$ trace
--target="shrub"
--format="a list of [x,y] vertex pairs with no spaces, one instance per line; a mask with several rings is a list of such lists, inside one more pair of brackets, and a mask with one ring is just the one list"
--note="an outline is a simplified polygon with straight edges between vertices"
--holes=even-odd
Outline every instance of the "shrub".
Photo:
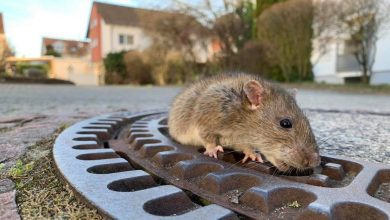
[[152,84],[155,82],[151,73],[152,69],[151,65],[147,63],[144,61],[141,53],[136,51],[131,51],[126,53],[124,57],[124,61],[126,69],[126,79],[124,79],[125,82],[130,83],[143,85],[148,84]]
[[16,66],[16,71],[17,75],[22,76],[34,78],[46,78],[48,73],[48,69],[49,69],[48,65],[42,64],[36,64],[22,63],[18,63]]
[[110,53],[104,58],[105,74],[105,83],[108,84],[125,84],[124,80],[126,79],[126,68],[123,60],[124,54],[124,52],[120,52],[118,53]]

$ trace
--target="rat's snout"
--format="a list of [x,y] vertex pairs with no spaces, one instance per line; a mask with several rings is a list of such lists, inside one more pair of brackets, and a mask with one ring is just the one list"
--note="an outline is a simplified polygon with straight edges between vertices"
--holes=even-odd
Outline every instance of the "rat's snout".
[[302,159],[300,164],[302,167],[303,168],[314,168],[320,165],[320,157],[318,153],[313,153],[309,154],[305,154],[307,155],[303,158]]
[[306,167],[310,167],[312,168],[316,167],[320,165],[321,159],[319,155],[319,153],[313,153],[308,156],[308,158],[304,159],[304,164]]

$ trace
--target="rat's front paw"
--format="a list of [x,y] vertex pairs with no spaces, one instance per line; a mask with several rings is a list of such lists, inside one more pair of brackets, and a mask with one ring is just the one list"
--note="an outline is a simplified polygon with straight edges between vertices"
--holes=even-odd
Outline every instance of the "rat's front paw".
[[244,151],[245,156],[243,160],[242,159],[242,163],[244,163],[249,159],[251,159],[253,161],[257,161],[261,163],[263,163],[264,162],[261,155],[257,153],[255,153],[252,151]]
[[221,147],[223,146],[218,145],[214,147],[206,146],[206,152],[205,150],[204,155],[209,155],[207,156],[213,157],[217,159],[218,159],[217,154],[219,152],[224,152],[223,148]]

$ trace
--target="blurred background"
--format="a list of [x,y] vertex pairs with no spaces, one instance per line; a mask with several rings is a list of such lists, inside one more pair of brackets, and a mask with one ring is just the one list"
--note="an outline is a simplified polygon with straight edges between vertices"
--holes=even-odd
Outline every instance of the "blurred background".
[[389,13],[389,2],[385,0],[326,0],[201,0],[191,1],[179,0],[157,1],[115,0],[100,1],[78,0],[57,1],[43,0],[0,1],[0,82],[21,82],[72,83],[79,85],[135,84],[136,85],[181,85],[202,77],[226,71],[243,71],[261,75],[266,78],[280,82],[297,83],[305,82],[305,86],[321,86],[312,82],[344,85],[351,84],[366,88],[373,88],[365,85],[381,85],[390,84],[390,62],[388,62],[390,47],[390,35],[388,35]]

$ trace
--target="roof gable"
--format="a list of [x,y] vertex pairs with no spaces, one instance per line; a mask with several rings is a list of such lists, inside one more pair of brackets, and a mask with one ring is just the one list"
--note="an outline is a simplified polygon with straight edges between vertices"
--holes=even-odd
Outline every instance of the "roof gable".
[[[172,16],[172,13],[161,11],[146,9],[137,8],[115,5],[107,4],[98,2],[94,2],[94,4],[97,8],[98,12],[102,17],[106,24],[120,25],[125,26],[129,26],[144,27],[148,25],[148,23],[153,22],[157,19],[164,19]],[[186,15],[176,14],[176,16],[184,16]]]
[[2,13],[0,13],[0,34],[4,34],[4,30],[3,19]]
[[[175,12],[162,11],[147,9],[136,8],[124,6],[108,4],[95,1],[92,6],[90,20],[92,15],[93,10],[96,10],[99,15],[104,21],[106,24],[113,25],[139,27],[144,29],[155,30],[165,24],[165,26],[173,23],[177,23],[186,24],[190,32],[198,32],[201,30],[205,29],[196,19],[195,17],[181,13]],[[87,34],[87,38],[89,37],[90,25],[91,19],[88,25]]]

